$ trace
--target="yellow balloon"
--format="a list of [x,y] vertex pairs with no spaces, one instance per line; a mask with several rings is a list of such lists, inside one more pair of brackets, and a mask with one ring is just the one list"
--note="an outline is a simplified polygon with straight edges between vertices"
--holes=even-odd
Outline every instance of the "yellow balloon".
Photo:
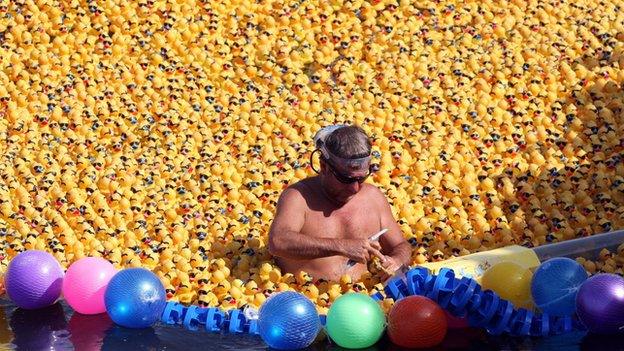
[[531,292],[532,271],[512,262],[500,262],[486,270],[481,279],[481,283],[483,290],[491,290],[495,292],[502,298],[512,302],[515,307],[523,307],[529,309],[533,309],[533,304]]

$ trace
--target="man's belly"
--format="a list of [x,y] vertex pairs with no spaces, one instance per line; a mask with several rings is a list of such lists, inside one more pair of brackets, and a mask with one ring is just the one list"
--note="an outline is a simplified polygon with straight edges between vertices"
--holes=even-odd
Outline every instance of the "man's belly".
[[367,269],[366,265],[362,264],[357,264],[347,269],[347,258],[340,256],[331,256],[303,261],[297,260],[291,260],[280,258],[276,258],[278,264],[282,269],[283,272],[289,272],[296,274],[302,271],[306,272],[315,280],[322,279],[338,281],[342,275],[349,275],[353,280],[357,280]]

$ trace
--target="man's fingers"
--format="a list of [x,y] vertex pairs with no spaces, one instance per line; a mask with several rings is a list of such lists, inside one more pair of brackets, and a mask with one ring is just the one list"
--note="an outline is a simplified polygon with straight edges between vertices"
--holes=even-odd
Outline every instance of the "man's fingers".
[[387,257],[380,252],[380,251],[372,247],[368,249],[369,253],[373,255],[378,257],[381,261],[382,263],[385,262],[386,258]]
[[368,250],[369,254],[376,256],[383,262],[385,261],[385,255],[382,254],[380,248],[381,247],[377,248],[374,244],[379,244],[377,243],[367,242],[368,245],[367,245],[366,249]]
[[367,251],[365,251],[363,256],[362,259],[361,263],[365,263],[364,264],[368,262],[369,261],[371,257],[370,258],[370,253]]
[[375,241],[376,242],[371,242],[370,245],[374,248],[379,251],[381,251],[381,246],[379,242]]
[[385,268],[387,268],[396,263],[388,256],[385,256],[384,259],[383,261],[382,259],[382,266]]

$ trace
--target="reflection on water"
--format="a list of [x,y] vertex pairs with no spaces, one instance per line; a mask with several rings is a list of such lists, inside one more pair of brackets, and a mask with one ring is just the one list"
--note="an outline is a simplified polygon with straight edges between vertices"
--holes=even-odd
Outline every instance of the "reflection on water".
[[149,351],[154,350],[159,350],[161,345],[158,337],[153,328],[137,329],[130,329],[114,325],[106,334],[103,341],[102,350],[108,350],[112,351],[123,350]]
[[581,344],[581,350],[586,350],[590,351],[597,350],[624,350],[624,333],[619,335],[588,335],[583,338]]
[[[33,311],[17,309],[6,297],[0,300],[0,350],[75,350],[84,351],[107,350],[122,351],[126,350],[135,351],[147,350],[151,351],[170,350],[192,351],[197,350],[219,351],[232,350],[266,350],[260,337],[247,335],[214,334],[201,331],[193,332],[180,327],[160,325],[144,329],[129,329],[116,326],[106,314],[91,316],[81,315],[73,312],[63,301],[47,308]],[[613,336],[605,337],[586,335],[582,331],[548,338],[516,338],[508,336],[489,337],[482,329],[450,330],[442,344],[431,350],[498,350],[502,349],[539,350],[624,350],[624,336],[618,337]],[[403,350],[391,344],[385,336],[378,344],[365,350],[376,351]],[[323,342],[319,342],[309,347],[307,351],[344,350],[340,347]]]
[[114,324],[107,314],[93,315],[84,315],[74,312],[69,321],[68,329],[70,333],[70,340],[76,350],[85,351],[98,351],[102,349],[104,337],[106,333]]
[[73,348],[69,338],[69,333],[67,329],[67,322],[63,308],[59,303],[53,305],[39,310],[26,310],[19,308],[13,310],[10,317],[9,325],[14,335],[12,343],[18,350],[64,350]]
[[3,349],[8,349],[11,342],[13,338],[13,334],[12,334],[8,324],[9,318],[8,319],[5,306],[7,302],[3,300],[0,300],[0,349],[5,350]]

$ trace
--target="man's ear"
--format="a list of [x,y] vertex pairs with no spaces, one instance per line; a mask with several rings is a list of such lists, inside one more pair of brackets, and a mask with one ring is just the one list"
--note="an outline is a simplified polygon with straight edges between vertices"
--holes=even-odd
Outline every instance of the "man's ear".
[[321,156],[319,159],[320,168],[320,172],[318,173],[324,173],[326,169],[327,165],[327,164],[324,158]]

